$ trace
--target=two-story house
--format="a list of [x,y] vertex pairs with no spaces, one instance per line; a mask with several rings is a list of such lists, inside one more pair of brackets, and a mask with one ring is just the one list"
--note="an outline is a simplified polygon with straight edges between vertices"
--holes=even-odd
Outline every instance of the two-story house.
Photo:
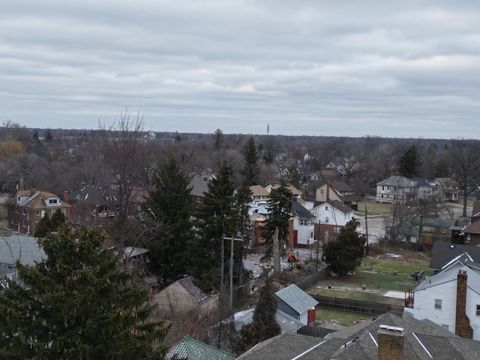
[[314,240],[314,229],[315,219],[312,213],[297,201],[293,199],[292,204],[292,212],[291,217],[289,223],[289,237],[288,242],[291,248],[303,247],[307,247],[313,244]]
[[69,222],[72,216],[72,206],[61,200],[57,195],[47,192],[39,191],[35,189],[18,191],[15,195],[15,197],[10,199],[7,205],[8,209],[8,222],[11,229],[26,234],[33,235],[37,225],[40,221],[46,215],[50,217],[59,209],[60,209]]
[[439,199],[441,188],[438,182],[420,178],[415,179],[411,179],[401,176],[392,176],[376,184],[377,185],[376,196],[376,201],[380,203],[394,203],[398,201],[403,202],[414,202],[420,200]]
[[412,292],[406,295],[405,308],[405,313],[410,315],[419,320],[427,319],[462,337],[476,340],[480,340],[480,264],[468,260],[468,256],[463,256],[455,259],[444,267],[440,272],[430,277],[426,277]]
[[330,240],[334,239],[341,228],[353,218],[354,210],[340,201],[336,200],[322,203],[314,207],[311,211],[315,218],[315,238],[325,240],[326,236]]

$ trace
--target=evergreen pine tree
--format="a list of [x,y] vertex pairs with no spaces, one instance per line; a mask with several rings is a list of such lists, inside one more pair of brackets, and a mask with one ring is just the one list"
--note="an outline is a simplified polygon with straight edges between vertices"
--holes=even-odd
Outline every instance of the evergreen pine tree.
[[50,232],[59,230],[64,224],[65,226],[66,219],[65,215],[63,213],[60,209],[57,209],[50,219]]
[[221,129],[217,129],[213,135],[214,145],[214,149],[216,150],[220,150],[224,145],[224,135]]
[[267,224],[266,225],[264,234],[265,238],[270,239],[275,231],[275,228],[278,228],[280,241],[284,241],[288,238],[289,226],[288,222],[291,216],[291,204],[293,196],[289,189],[287,188],[285,183],[282,181],[280,185],[272,190],[270,193],[267,206],[268,210]]
[[34,236],[39,238],[43,238],[47,236],[50,232],[51,226],[50,220],[48,215],[45,211],[45,214],[36,226]]
[[256,305],[253,317],[253,322],[242,327],[239,340],[235,346],[235,350],[240,354],[260,342],[269,339],[279,334],[281,330],[280,327],[276,321],[277,302],[274,293],[274,289],[272,279],[265,274],[265,284],[262,288],[259,295],[259,300]]
[[399,173],[403,176],[409,178],[419,176],[419,172],[421,164],[421,160],[415,145],[412,145],[408,150],[403,153],[399,160]]
[[118,269],[118,258],[113,251],[100,248],[104,238],[96,231],[88,231],[83,229],[75,234],[64,228],[59,234],[45,239],[44,248],[47,259],[33,266],[16,265],[21,285],[10,280],[8,288],[0,293],[0,358],[19,359],[161,359],[163,354],[162,341],[166,331],[163,324],[149,321],[152,308],[148,305],[148,291],[133,284],[129,274]]
[[[193,253],[190,257],[189,273],[194,275],[199,281],[199,286],[206,290],[210,290],[219,287],[221,255],[224,245],[222,239],[223,235],[231,236],[236,234],[238,221],[238,210],[235,205],[234,192],[234,186],[232,180],[232,173],[231,169],[228,165],[224,164],[220,169],[217,176],[209,182],[208,187],[209,191],[204,195],[203,204],[199,209],[197,215],[198,220],[196,226],[199,231],[197,238],[192,241],[189,247]],[[227,263],[225,260],[225,267]]]
[[250,137],[244,147],[243,152],[244,157],[245,161],[245,167],[243,171],[244,183],[247,186],[258,184],[259,167],[257,163],[259,159],[259,155],[256,146],[254,138]]
[[353,218],[340,231],[336,239],[327,243],[324,252],[325,261],[331,270],[336,274],[345,275],[353,271],[356,267],[360,265],[366,241],[365,235],[360,235],[356,230],[359,225],[359,222]]
[[193,226],[191,218],[192,212],[192,202],[190,194],[189,180],[183,172],[178,161],[172,157],[159,169],[155,173],[153,180],[153,189],[150,193],[147,203],[146,213],[151,223],[151,229],[146,246],[150,251],[151,258],[150,265],[153,272],[160,276],[163,285],[167,286],[186,274],[186,268],[188,244],[193,235]]

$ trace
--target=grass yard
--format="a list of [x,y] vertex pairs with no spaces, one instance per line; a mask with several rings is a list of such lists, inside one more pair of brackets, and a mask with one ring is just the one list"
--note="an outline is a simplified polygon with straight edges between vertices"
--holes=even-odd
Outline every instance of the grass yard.
[[355,320],[360,320],[369,319],[368,315],[349,312],[340,311],[317,308],[316,311],[316,320],[321,321],[326,324],[336,323],[343,326],[351,326]]
[[380,203],[378,203],[374,201],[363,201],[358,203],[358,211],[356,212],[363,214],[364,216],[365,208],[366,205],[368,213],[369,216],[376,215],[388,215],[392,213],[392,204]]
[[[340,277],[323,280],[308,290],[313,294],[345,298],[375,302],[379,302],[393,304],[400,304],[399,299],[387,298],[383,296],[385,292],[392,290],[401,292],[413,289],[417,284],[414,279],[410,276],[413,272],[418,271],[425,270],[426,275],[432,275],[428,268],[430,259],[422,254],[414,251],[399,249],[386,250],[386,255],[371,256],[364,258],[361,265],[352,276]],[[395,253],[398,256],[390,256],[389,252]],[[366,285],[366,291],[362,290],[362,285]],[[332,289],[328,289],[328,285],[332,285]]]
[[387,256],[369,257],[365,258],[354,276],[359,283],[367,285],[367,288],[375,289],[404,291],[409,290],[416,286],[416,283],[410,275],[416,271],[427,270],[429,265],[429,258],[413,252],[412,256],[397,258]]

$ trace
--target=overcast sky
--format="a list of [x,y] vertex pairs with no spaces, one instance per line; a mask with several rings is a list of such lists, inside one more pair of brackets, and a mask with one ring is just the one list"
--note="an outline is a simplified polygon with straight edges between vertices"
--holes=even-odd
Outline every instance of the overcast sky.
[[353,136],[376,135],[394,137],[478,138],[480,121],[480,7],[478,0],[327,1],[179,0],[84,0],[78,1],[17,0],[2,2],[0,13],[0,121],[9,120],[31,127],[96,128],[99,121],[112,123],[126,106],[133,113],[140,111],[149,130],[209,133],[220,127],[226,133],[265,133],[268,123],[273,134],[342,135]]

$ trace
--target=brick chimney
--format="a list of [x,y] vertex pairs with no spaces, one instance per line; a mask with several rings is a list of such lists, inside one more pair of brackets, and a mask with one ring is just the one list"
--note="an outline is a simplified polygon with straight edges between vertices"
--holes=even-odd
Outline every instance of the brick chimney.
[[385,325],[381,325],[377,332],[378,346],[378,360],[403,360],[404,329],[399,327],[389,326]]
[[330,185],[327,181],[326,188],[326,202],[330,202]]
[[455,330],[455,334],[461,337],[472,339],[473,337],[473,330],[470,324],[470,320],[466,314],[467,286],[467,282],[468,276],[466,270],[459,270],[457,277],[457,286],[456,307]]
[[69,193],[68,191],[64,191],[63,194],[63,200],[65,203],[69,203]]

